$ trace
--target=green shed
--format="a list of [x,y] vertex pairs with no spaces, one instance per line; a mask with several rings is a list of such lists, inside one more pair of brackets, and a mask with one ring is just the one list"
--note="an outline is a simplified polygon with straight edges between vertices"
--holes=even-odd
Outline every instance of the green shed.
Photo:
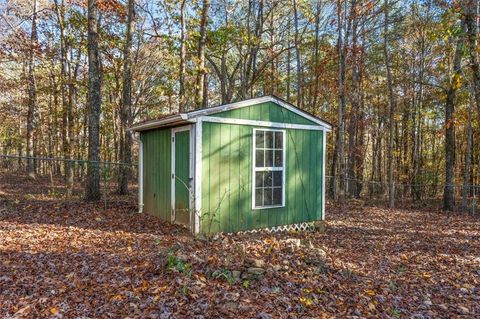
[[301,229],[325,218],[325,169],[326,133],[331,131],[331,125],[275,96],[267,96],[234,103],[172,115],[167,117],[135,124],[130,129],[139,133],[139,211],[154,215],[164,220],[184,225],[194,233],[211,234],[221,232],[228,233],[266,228],[285,229],[294,226]]

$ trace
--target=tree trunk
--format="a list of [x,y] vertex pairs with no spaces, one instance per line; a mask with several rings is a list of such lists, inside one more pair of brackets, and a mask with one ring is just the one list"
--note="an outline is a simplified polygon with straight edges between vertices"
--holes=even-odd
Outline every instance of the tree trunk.
[[[443,200],[443,208],[448,211],[453,211],[455,206],[454,168],[455,164],[455,124],[454,119],[456,95],[459,85],[461,69],[462,51],[462,40],[461,36],[457,41],[454,57],[453,66],[453,74],[451,78],[449,87],[446,92],[445,119],[445,180]],[[464,29],[465,22],[462,18],[462,29]]]
[[320,22],[320,16],[322,12],[321,7],[322,9],[322,1],[318,1],[316,5],[315,18],[315,22],[314,45],[314,64],[315,70],[313,96],[311,105],[311,109],[315,110],[317,108],[318,94],[320,82],[320,74],[319,65],[320,67],[319,58],[319,44]]
[[297,1],[293,0],[294,20],[294,25],[295,31],[294,36],[295,46],[296,68],[296,85],[297,105],[299,108],[303,108],[303,93],[302,64],[300,50],[299,32],[298,19],[298,14]]
[[477,45],[477,39],[478,27],[477,23],[478,11],[478,0],[466,0],[465,7],[465,22],[467,30],[467,40],[469,55],[469,62],[472,73],[473,83],[473,93],[475,97],[475,103],[477,107],[478,116],[478,120],[480,124],[480,70],[477,53],[478,48]]
[[[269,15],[269,27],[270,35],[269,39],[270,41],[268,50],[270,51],[270,56],[271,60],[270,67],[270,78],[268,82],[267,83],[269,84],[268,91],[268,95],[272,95],[276,94],[276,74],[275,65],[274,50],[275,42],[274,21],[275,17],[274,12],[274,5],[272,2],[272,7],[270,12]],[[266,91],[268,90],[263,90]]]
[[358,113],[360,106],[360,89],[359,85],[360,76],[358,54],[358,20],[356,14],[353,12],[356,12],[355,6],[356,0],[352,0],[352,10],[353,14],[352,19],[352,58],[351,56],[352,64],[352,75],[351,102],[350,115],[348,125],[348,152],[349,150],[347,168],[348,192],[350,196],[357,197],[357,178],[355,169],[356,165],[357,155],[356,135],[358,127]]
[[131,59],[132,37],[135,28],[134,21],[134,12],[135,0],[128,0],[128,9],[123,60],[123,85],[122,100],[119,114],[120,120],[121,130],[119,148],[120,158],[119,175],[117,192],[123,195],[128,193],[128,183],[130,179],[131,169],[132,154],[131,150],[132,146],[132,139],[131,132],[127,130],[132,123],[132,100],[131,96],[132,86],[132,64]]
[[87,178],[85,194],[86,200],[99,200],[101,196],[100,191],[100,185],[99,142],[99,124],[101,108],[101,80],[100,69],[99,50],[98,45],[99,41],[98,36],[98,10],[96,0],[88,0],[88,107],[89,111],[88,122],[88,159]]
[[[338,33],[338,47],[337,49],[339,58],[338,79],[338,97],[339,101],[338,110],[338,122],[337,145],[337,160],[339,164],[339,184],[338,201],[343,205],[345,201],[345,189],[346,185],[345,176],[344,139],[345,129],[344,116],[346,104],[346,90],[345,86],[346,74],[346,55],[345,48],[346,46],[343,42],[343,28],[346,18],[346,9],[343,10],[343,19],[342,16],[342,10],[341,1],[337,0]],[[346,42],[349,37],[345,37]]]
[[38,38],[37,31],[37,1],[33,0],[33,11],[32,18],[30,42],[28,56],[28,105],[27,120],[26,143],[27,169],[28,176],[31,178],[35,178],[35,162],[33,158],[34,156],[34,139],[33,135],[36,124],[37,102],[37,90],[35,74],[35,52]]
[[185,82],[186,64],[185,66],[186,60],[186,47],[185,43],[186,23],[186,17],[185,19],[186,11],[186,0],[182,0],[181,4],[180,25],[181,36],[180,39],[180,59],[179,82],[179,111],[182,112],[186,111],[185,90]]
[[[422,180],[419,175],[421,174],[421,154],[420,154],[422,142],[423,118],[422,114],[423,106],[424,87],[423,83],[424,81],[426,52],[425,43],[425,36],[423,33],[420,44],[420,57],[418,75],[418,84],[413,83],[414,97],[413,127],[414,129],[412,133],[413,137],[412,144],[413,142],[412,153],[412,164],[413,168],[411,181],[413,185],[412,190],[412,195],[415,200],[420,200],[425,190],[420,184]],[[418,91],[416,88],[418,85]]]
[[196,104],[197,108],[205,108],[207,105],[207,99],[206,94],[207,90],[204,89],[206,78],[207,71],[205,67],[205,57],[206,41],[208,18],[208,13],[210,4],[210,0],[203,0],[203,4],[200,25],[200,34],[198,46],[198,67],[196,83]]
[[[72,80],[71,67],[67,54],[67,45],[64,21],[65,7],[62,1],[61,7],[57,0],[54,1],[55,11],[57,17],[60,34],[60,55],[61,63],[60,67],[61,75],[61,86],[62,108],[62,139],[63,157],[68,160],[72,158],[72,143],[74,139],[73,132],[73,115],[74,85]],[[73,189],[73,164],[69,161],[64,161],[64,167],[65,179],[67,183],[67,196],[71,197]],[[68,90],[68,99],[66,95]]]
[[467,142],[464,163],[463,179],[462,198],[462,208],[467,211],[468,208],[468,197],[470,194],[470,175],[472,155],[473,139],[473,130],[472,123],[473,119],[474,99],[474,90],[472,86],[471,89],[470,100],[468,114],[467,126],[465,134],[466,134]]
[[[291,103],[290,83],[291,69],[291,49],[287,50],[287,59],[286,64],[287,62],[287,67],[286,74],[287,72],[286,79],[286,100]],[[290,46],[291,28],[290,18],[289,20],[288,18],[287,27],[287,45]]]
[[357,72],[358,70],[357,77],[358,75],[357,83],[358,95],[357,93],[358,103],[356,133],[356,139],[355,143],[356,147],[355,158],[355,176],[357,180],[356,185],[356,192],[355,197],[359,198],[363,189],[363,184],[365,153],[365,129],[366,127],[364,123],[365,117],[365,92],[361,89],[363,84],[364,73],[365,47],[366,40],[365,23],[366,17],[363,17],[361,24],[361,38],[362,40],[361,47],[358,59]]
[[389,207],[393,208],[395,203],[395,199],[393,157],[394,126],[394,116],[396,109],[396,96],[394,92],[393,76],[392,75],[390,58],[388,50],[389,14],[389,4],[388,0],[385,0],[384,5],[384,43],[383,47],[386,71],[387,75],[387,81],[389,97],[389,131],[388,138],[387,161],[388,190],[389,200]]

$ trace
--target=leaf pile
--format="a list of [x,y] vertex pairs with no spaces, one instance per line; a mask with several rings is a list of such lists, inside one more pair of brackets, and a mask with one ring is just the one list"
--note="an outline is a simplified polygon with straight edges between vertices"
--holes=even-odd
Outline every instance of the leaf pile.
[[427,318],[480,317],[480,224],[478,218],[465,215],[446,215],[440,212],[401,209],[393,210],[371,207],[327,208],[327,232],[232,235],[226,235],[210,241],[193,238],[187,231],[149,216],[135,214],[135,200],[119,202],[105,211],[102,205],[75,201],[59,201],[42,194],[42,185],[35,185],[38,192],[33,195],[25,188],[32,184],[4,174],[0,179],[0,317],[33,318],[111,317],[190,318],[271,318],[340,317]]

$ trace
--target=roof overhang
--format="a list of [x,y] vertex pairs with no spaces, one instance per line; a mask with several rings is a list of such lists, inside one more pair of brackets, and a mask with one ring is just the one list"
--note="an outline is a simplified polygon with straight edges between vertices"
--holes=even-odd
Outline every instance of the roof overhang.
[[132,131],[144,131],[157,128],[168,127],[196,122],[197,117],[207,116],[218,113],[267,102],[272,102],[307,119],[320,126],[327,131],[332,131],[332,125],[326,121],[322,120],[311,114],[300,109],[278,97],[274,96],[265,96],[228,104],[182,113],[177,114],[160,119],[143,122],[133,125],[128,129]]
[[144,131],[162,127],[181,125],[181,124],[188,123],[187,119],[188,119],[186,113],[181,113],[159,119],[147,121],[135,124],[127,130],[134,131]]

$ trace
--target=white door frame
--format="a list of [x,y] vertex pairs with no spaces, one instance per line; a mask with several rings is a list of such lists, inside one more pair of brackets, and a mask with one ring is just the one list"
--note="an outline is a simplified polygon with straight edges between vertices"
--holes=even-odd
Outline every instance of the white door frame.
[[[194,160],[193,161],[194,147],[194,135],[192,132],[192,125],[185,125],[187,126],[176,127],[171,129],[171,222],[173,223],[175,220],[175,134],[179,132],[189,131],[189,182],[190,184],[189,209],[191,212],[193,205],[192,201],[194,197],[192,193],[194,191],[193,184]],[[190,213],[189,224],[188,226],[191,230],[192,217]]]

